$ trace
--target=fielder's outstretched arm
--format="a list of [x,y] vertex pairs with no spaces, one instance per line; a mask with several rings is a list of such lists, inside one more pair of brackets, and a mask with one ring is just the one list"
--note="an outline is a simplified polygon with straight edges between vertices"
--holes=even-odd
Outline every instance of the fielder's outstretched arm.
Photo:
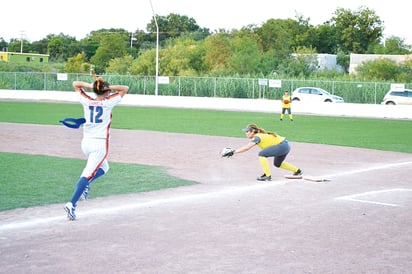
[[246,145],[242,147],[235,150],[234,154],[241,153],[245,152],[249,150],[257,144],[253,142],[251,142]]

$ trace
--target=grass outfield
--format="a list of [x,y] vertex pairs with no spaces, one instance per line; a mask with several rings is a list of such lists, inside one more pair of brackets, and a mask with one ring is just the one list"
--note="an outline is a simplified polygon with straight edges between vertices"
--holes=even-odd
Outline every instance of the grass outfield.
[[[412,153],[412,120],[379,119],[365,118],[333,117],[305,115],[294,115],[294,122],[290,122],[287,118],[280,122],[278,114],[251,112],[222,111],[168,108],[117,106],[114,110],[112,128],[148,130],[164,132],[189,133],[203,135],[236,137],[245,138],[241,129],[249,123],[255,123],[269,131],[274,131],[294,142],[299,142],[336,145]],[[0,122],[6,122],[59,125],[59,120],[68,117],[83,117],[81,104],[44,103],[22,102],[9,101],[0,103]]]
[[[247,112],[221,111],[167,108],[118,106],[114,110],[112,128],[148,130],[166,132],[187,133],[216,136],[223,136],[244,138],[244,133],[240,131],[247,123],[255,123],[269,131],[275,131],[287,137],[290,141],[321,144],[326,144],[412,153],[412,120],[399,120],[335,117],[300,115],[294,115],[295,121],[291,122],[287,119],[280,123],[278,114]],[[74,189],[74,178],[78,177],[84,166],[84,160],[69,159],[8,153],[0,153],[0,170],[2,175],[0,179],[0,211],[10,209],[65,202]],[[196,183],[171,177],[160,167],[115,163],[111,162],[110,174],[99,179],[99,187],[92,188],[92,198],[118,194],[148,191]],[[4,101],[0,103],[0,122],[4,122],[59,125],[59,120],[66,117],[82,117],[82,108],[79,104],[43,103]],[[121,184],[114,185],[109,182],[115,177]],[[43,166],[53,167],[56,172],[50,175],[50,167],[46,170]],[[140,176],[131,176],[127,174],[140,174]],[[21,170],[29,171],[22,174]],[[61,182],[56,186],[55,181]],[[64,170],[64,174],[58,172]]]

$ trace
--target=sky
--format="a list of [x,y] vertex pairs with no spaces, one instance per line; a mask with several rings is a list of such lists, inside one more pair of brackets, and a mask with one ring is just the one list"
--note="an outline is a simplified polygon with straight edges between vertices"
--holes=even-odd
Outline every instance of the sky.
[[363,6],[375,11],[376,15],[383,21],[384,28],[384,37],[397,36],[404,40],[406,44],[412,45],[412,32],[408,30],[410,9],[406,8],[403,0],[382,1],[370,0],[311,0],[288,0],[284,1],[268,0],[152,0],[119,0],[111,1],[105,0],[97,1],[73,0],[69,1],[43,0],[38,1],[28,0],[6,1],[0,4],[2,12],[0,19],[0,36],[8,42],[13,38],[23,38],[32,42],[40,40],[51,34],[57,35],[61,33],[74,37],[79,40],[87,36],[90,32],[102,29],[121,28],[131,32],[138,30],[146,30],[146,25],[152,20],[153,12],[161,17],[172,13],[193,18],[201,28],[207,28],[211,31],[222,29],[238,29],[250,25],[260,25],[270,19],[295,19],[297,14],[309,19],[309,23],[315,26],[323,23],[333,17],[336,8],[343,8],[355,11]]

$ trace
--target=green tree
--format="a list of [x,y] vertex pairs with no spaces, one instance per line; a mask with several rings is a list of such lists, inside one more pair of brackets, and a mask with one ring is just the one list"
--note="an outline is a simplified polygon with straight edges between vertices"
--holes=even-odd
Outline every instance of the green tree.
[[149,37],[149,35],[142,30],[137,29],[136,31],[131,34],[130,41],[130,45],[131,49],[130,53],[133,57],[137,56],[140,51],[140,50],[144,50],[148,48],[152,48],[155,47],[155,42],[151,43],[147,43],[147,37]]
[[380,59],[362,62],[361,64],[357,66],[356,71],[357,77],[361,79],[368,80],[380,80],[393,81],[397,79],[397,75],[401,72],[400,67],[395,61],[387,58],[380,58]]
[[263,52],[261,57],[261,61],[258,65],[256,72],[256,73],[260,73],[264,75],[274,75],[277,77],[281,77],[280,73],[281,73],[278,69],[283,59],[278,58],[275,50],[268,50],[270,51]]
[[243,74],[253,74],[257,69],[261,61],[262,56],[257,41],[250,36],[239,35],[231,39],[231,47],[232,55],[228,58],[227,63],[227,67],[230,73],[231,72]]
[[224,72],[226,68],[226,64],[228,60],[232,54],[232,50],[230,42],[230,34],[224,32],[220,32],[209,36],[205,39],[204,43],[205,53],[204,60],[206,69],[213,74],[218,74]]
[[339,40],[335,28],[328,23],[325,23],[312,28],[308,31],[309,34],[307,40],[311,42],[309,43],[310,47],[316,48],[317,53],[337,54]]
[[402,55],[409,54],[411,51],[411,45],[406,45],[405,40],[399,37],[395,36],[391,36],[386,39],[384,44],[380,44],[376,45],[377,44],[370,45],[370,46],[367,53],[374,54],[383,54]]
[[400,64],[400,72],[401,73],[397,74],[397,79],[396,77],[397,82],[406,83],[412,83],[412,58],[407,58],[405,61]]
[[86,37],[80,41],[79,52],[84,52],[88,61],[95,55],[97,50],[100,46],[103,40],[108,36],[113,34],[117,34],[121,36],[121,40],[123,40],[125,44],[125,51],[130,47],[130,43],[131,37],[129,32],[121,28],[119,29],[112,28],[110,29],[102,29],[90,32],[90,34]]
[[304,47],[307,48],[313,48],[314,46],[311,39],[311,31],[314,27],[309,23],[310,19],[308,18],[304,18],[302,15],[296,14],[296,20],[287,19],[287,25],[293,37],[293,41],[292,48]]
[[410,45],[406,45],[405,40],[399,37],[393,36],[389,36],[385,41],[385,54],[398,54],[402,55],[405,54],[409,54],[411,50],[411,46]]
[[349,54],[345,54],[343,51],[339,51],[337,54],[337,65],[340,65],[347,74],[349,72],[350,60],[350,56]]
[[269,19],[259,28],[256,29],[256,33],[258,34],[261,45],[263,51],[275,50],[276,54],[278,58],[283,58],[288,56],[292,51],[292,49],[295,44],[294,37],[295,31],[290,31],[295,27],[296,21],[289,19],[286,20],[282,19]]
[[[154,35],[146,32],[142,30],[137,30],[134,34],[134,39],[132,44],[133,48],[137,51],[136,55],[132,54],[133,56],[137,56],[137,53],[139,53],[146,50],[151,49],[156,47],[156,36],[152,36]],[[134,52],[135,51],[131,52],[134,53]]]
[[14,39],[11,39],[9,44],[8,45],[8,51],[11,52],[17,52],[30,53],[31,51],[30,45],[29,41],[24,39],[22,40],[12,38]]
[[48,48],[49,40],[46,38],[42,39],[41,40],[32,42],[31,45],[33,52],[35,52],[41,54],[48,54]]
[[0,37],[0,51],[7,51],[8,45],[8,43],[2,38],[4,37]]
[[89,37],[88,37],[81,39],[78,45],[80,52],[84,53],[85,55],[85,59],[89,61],[96,53],[97,49],[98,49],[100,44],[100,40],[93,39]]
[[58,35],[49,35],[47,36],[48,44],[48,50],[49,56],[51,61],[66,61],[68,57],[74,56],[76,52],[68,50],[73,43],[77,43],[76,39],[73,37],[61,33]]
[[65,50],[65,46],[61,38],[57,37],[53,38],[52,38],[48,44],[48,50],[50,58],[50,60],[58,60],[63,58],[63,55]]
[[[130,69],[130,73],[133,75],[147,76],[148,75],[155,75],[156,69],[155,71],[156,55],[156,49],[150,49],[144,51],[134,60],[133,61]],[[160,56],[161,50],[159,54],[159,58],[160,60]],[[161,67],[160,65],[159,63],[159,67]]]
[[162,54],[161,63],[159,60],[159,74],[164,75],[174,76],[185,75],[196,75],[196,73],[190,65],[190,60],[189,56],[187,52],[194,49],[194,46],[191,41],[181,41],[183,42],[171,45],[162,50]]
[[110,60],[115,58],[122,57],[127,54],[127,46],[128,34],[124,34],[118,33],[106,33],[108,34],[102,35],[101,39],[100,44],[94,56],[90,60],[91,64],[95,65],[96,72],[100,74],[105,72],[106,68],[108,65]]
[[317,54],[315,50],[310,48],[306,48],[302,47],[297,49],[296,53],[292,54],[289,58],[285,58],[279,67],[279,71],[284,75],[301,78],[307,78],[311,76],[318,71],[318,67]]
[[[170,38],[176,38],[188,33],[195,33],[197,32],[203,34],[199,37],[205,37],[210,34],[209,30],[205,28],[200,28],[195,19],[189,17],[185,15],[181,15],[173,13],[168,14],[170,15],[164,16],[160,16],[156,15],[156,18],[159,30],[159,41],[164,41]],[[155,38],[157,32],[156,23],[153,17],[147,25],[146,29],[153,34],[152,37]]]
[[[191,35],[190,35],[186,38],[185,36],[181,38],[183,47],[186,48],[185,54],[189,61],[188,67],[195,72],[196,72],[196,75],[201,75],[205,73],[206,71],[206,67],[204,62],[205,52],[204,42],[203,41],[199,41],[192,39],[190,39]],[[180,75],[186,75],[181,72]]]
[[[176,76],[189,76],[198,75],[204,71],[203,60],[205,52],[201,42],[196,41],[182,37],[183,38],[178,38],[168,41],[166,48],[162,49],[159,59],[159,74],[163,75]],[[152,66],[155,66],[154,62]]]
[[116,74],[125,75],[130,74],[130,69],[133,61],[132,56],[128,55],[123,56],[115,58],[109,61],[109,64],[106,70],[106,73],[111,74]]
[[87,62],[86,57],[84,53],[79,53],[74,57],[68,58],[68,60],[65,66],[65,68],[66,72],[71,73],[82,73],[89,72],[91,67],[89,63]]
[[339,49],[347,53],[366,53],[370,45],[379,44],[383,34],[383,23],[373,10],[366,7],[360,7],[354,11],[347,9],[339,8],[335,11],[334,15],[330,21],[335,28],[337,37],[339,37]]

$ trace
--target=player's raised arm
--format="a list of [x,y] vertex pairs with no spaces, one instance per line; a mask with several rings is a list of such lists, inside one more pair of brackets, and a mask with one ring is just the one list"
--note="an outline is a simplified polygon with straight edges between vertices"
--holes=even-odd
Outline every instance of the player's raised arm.
[[79,81],[75,81],[73,82],[73,86],[75,90],[75,91],[79,92],[81,88],[86,88],[93,89],[93,85],[90,83]]
[[111,85],[109,86],[110,90],[118,92],[121,96],[122,97],[128,92],[129,88],[128,86],[122,85]]

